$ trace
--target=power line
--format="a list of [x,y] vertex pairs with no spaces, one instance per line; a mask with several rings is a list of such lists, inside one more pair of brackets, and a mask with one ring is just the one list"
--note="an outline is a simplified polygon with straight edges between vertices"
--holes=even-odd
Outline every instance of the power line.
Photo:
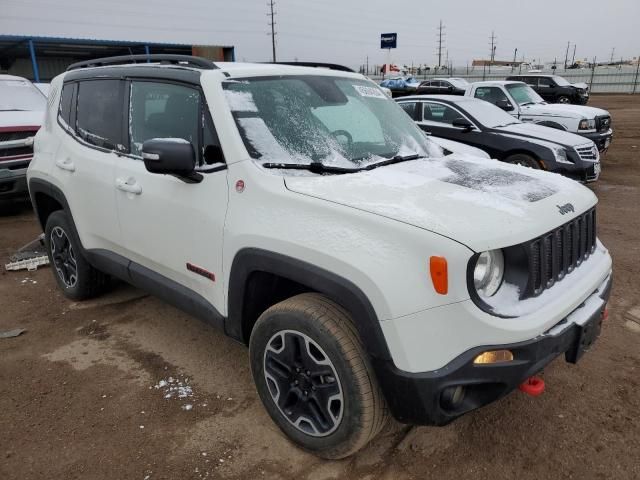
[[274,19],[276,13],[274,10],[275,1],[270,0],[268,4],[270,11],[266,16],[270,16],[271,21],[267,24],[271,27],[271,33],[270,33],[272,41],[272,60],[275,64],[276,60],[276,44],[275,37],[277,33],[275,30],[276,23]]
[[438,48],[437,52],[438,58],[438,70],[441,66],[442,64],[442,55],[443,43],[442,45],[443,37],[443,32],[444,28],[442,20],[440,20],[438,30]]

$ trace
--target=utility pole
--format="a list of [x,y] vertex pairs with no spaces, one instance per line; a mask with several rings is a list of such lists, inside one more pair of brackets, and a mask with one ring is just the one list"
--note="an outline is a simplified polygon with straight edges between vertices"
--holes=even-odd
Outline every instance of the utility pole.
[[271,21],[267,24],[271,27],[272,51],[272,60],[275,64],[276,60],[276,44],[275,37],[277,33],[275,31],[275,16],[276,12],[274,10],[275,3],[273,0],[269,0],[268,5],[271,11],[266,15],[269,16]]
[[438,69],[441,67],[442,63],[442,50],[443,34],[444,28],[442,20],[440,20],[438,30],[438,49],[437,53],[438,57]]
[[612,48],[611,58],[610,62],[611,64],[614,63],[615,47]]
[[490,60],[489,63],[489,72],[490,74],[490,69],[495,59],[495,52],[497,47],[495,43],[496,39],[494,30],[493,30],[490,38],[491,42]]
[[570,46],[570,42],[568,42],[567,45],[566,54],[565,56],[564,67],[565,72],[567,68],[568,56]]
[[573,53],[571,65],[573,66],[575,63],[575,59],[576,49],[577,45],[575,44],[574,43],[574,48]]

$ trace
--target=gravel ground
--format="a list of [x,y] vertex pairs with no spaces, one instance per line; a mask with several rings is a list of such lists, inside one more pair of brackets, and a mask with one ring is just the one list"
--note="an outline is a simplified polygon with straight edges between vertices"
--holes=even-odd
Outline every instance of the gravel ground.
[[[640,216],[636,208],[640,203],[640,96],[594,96],[590,104],[611,110],[616,137],[603,163],[603,175],[593,188],[599,197],[599,236],[613,254],[615,277],[609,320],[596,347],[575,366],[558,359],[543,372],[548,391],[536,399],[517,392],[481,410],[471,413],[444,428],[412,427],[391,423],[375,442],[351,458],[337,462],[322,461],[293,447],[280,433],[263,410],[251,381],[246,349],[194,319],[131,287],[121,286],[102,298],[78,304],[65,299],[57,290],[49,267],[33,272],[4,272],[0,276],[0,331],[22,326],[28,331],[15,339],[0,339],[0,479],[139,479],[262,478],[319,480],[337,478],[360,479],[434,478],[443,479],[640,478],[640,324],[633,321],[628,311],[640,306]],[[31,211],[24,209],[0,216],[0,257],[3,263],[12,252],[35,237],[40,230]]]

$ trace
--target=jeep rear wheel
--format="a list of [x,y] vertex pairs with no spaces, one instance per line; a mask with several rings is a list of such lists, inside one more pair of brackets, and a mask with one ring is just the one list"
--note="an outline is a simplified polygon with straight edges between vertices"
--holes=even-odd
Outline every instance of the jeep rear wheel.
[[108,282],[108,276],[92,267],[83,256],[82,251],[66,214],[62,211],[55,211],[47,219],[45,230],[45,245],[56,281],[62,290],[65,296],[74,300],[81,300],[93,297],[103,292]]
[[250,351],[252,373],[262,402],[273,420],[290,439],[303,448],[325,458],[338,459],[353,454],[375,437],[387,419],[386,405],[351,319],[345,310],[322,295],[309,293],[296,296],[274,305],[260,316],[251,334]]

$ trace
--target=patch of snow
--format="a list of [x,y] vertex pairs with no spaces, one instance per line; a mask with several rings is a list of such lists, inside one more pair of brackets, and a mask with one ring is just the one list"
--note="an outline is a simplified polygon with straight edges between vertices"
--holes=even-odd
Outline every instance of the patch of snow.
[[230,109],[233,111],[242,112],[258,112],[258,109],[254,102],[252,93],[250,92],[240,91],[228,89],[224,90],[225,97]]
[[192,387],[187,383],[187,379],[180,380],[171,376],[166,379],[161,380],[155,385],[152,387],[158,390],[162,390],[166,399],[173,398],[177,398],[182,399],[192,397],[193,393]]
[[191,404],[186,404],[181,407],[181,408],[186,411],[189,411],[193,409],[193,405]]

